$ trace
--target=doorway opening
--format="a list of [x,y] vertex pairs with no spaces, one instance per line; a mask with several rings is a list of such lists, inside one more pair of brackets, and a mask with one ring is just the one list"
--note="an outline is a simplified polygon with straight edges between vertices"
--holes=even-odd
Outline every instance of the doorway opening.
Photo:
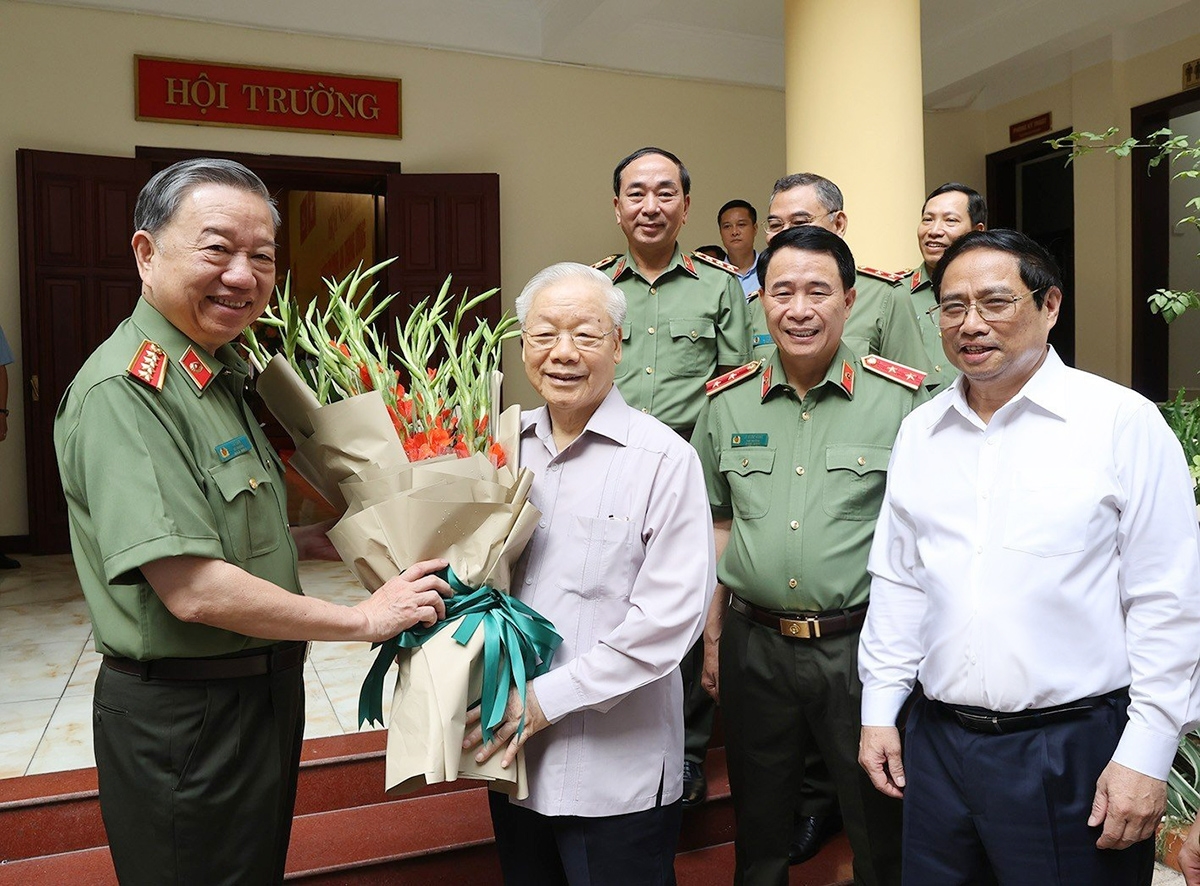
[[989,213],[989,227],[1014,229],[1023,232],[1050,252],[1060,269],[1064,290],[1059,319],[1049,334],[1049,342],[1068,366],[1075,366],[1075,297],[1074,186],[1073,174],[1066,162],[1069,150],[1052,148],[1045,141],[1070,134],[1069,128],[1030,142],[987,155],[987,194]]

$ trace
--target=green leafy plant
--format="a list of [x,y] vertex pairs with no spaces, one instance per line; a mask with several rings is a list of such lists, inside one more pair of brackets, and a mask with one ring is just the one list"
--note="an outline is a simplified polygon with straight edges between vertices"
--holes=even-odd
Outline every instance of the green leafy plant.
[[[1055,149],[1070,149],[1069,163],[1080,157],[1098,150],[1119,157],[1129,157],[1136,151],[1151,152],[1147,169],[1153,169],[1165,161],[1176,170],[1172,176],[1178,180],[1200,178],[1200,141],[1192,143],[1186,135],[1178,134],[1167,128],[1159,129],[1142,140],[1130,137],[1119,138],[1119,128],[1111,127],[1102,133],[1074,132],[1064,137],[1047,141]],[[1200,294],[1193,290],[1185,291],[1166,289],[1159,289],[1147,298],[1152,312],[1161,314],[1166,322],[1170,323],[1187,310],[1200,307]],[[1191,225],[1200,230],[1200,196],[1186,202],[1191,214],[1177,221],[1176,225]]]
[[1185,398],[1185,391],[1181,389],[1173,400],[1160,405],[1160,410],[1168,424],[1181,442],[1191,472],[1197,504],[1200,505],[1200,479],[1200,400],[1195,399],[1189,400]]

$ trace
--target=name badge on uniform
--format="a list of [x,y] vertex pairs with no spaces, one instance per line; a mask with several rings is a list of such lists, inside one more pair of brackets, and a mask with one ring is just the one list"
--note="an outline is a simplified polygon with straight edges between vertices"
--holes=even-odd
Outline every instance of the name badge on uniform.
[[773,340],[769,334],[755,334],[752,338],[752,346],[756,347],[773,344]]
[[249,439],[244,435],[237,437],[216,446],[215,451],[222,463],[228,462],[234,458],[252,451],[252,446]]
[[763,447],[768,445],[768,433],[741,433],[732,435],[731,444],[733,448],[748,447]]

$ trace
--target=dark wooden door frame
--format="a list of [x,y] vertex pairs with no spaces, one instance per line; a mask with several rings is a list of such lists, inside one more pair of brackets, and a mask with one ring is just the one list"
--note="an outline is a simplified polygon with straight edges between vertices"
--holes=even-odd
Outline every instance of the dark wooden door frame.
[[986,196],[988,203],[989,227],[1016,227],[1016,167],[1023,162],[1041,157],[1053,151],[1045,144],[1048,140],[1069,135],[1072,130],[1068,128],[986,155]]
[[[1174,220],[1170,217],[1169,188],[1172,171],[1165,162],[1152,169],[1147,168],[1148,155],[1137,152],[1131,165],[1132,198],[1131,213],[1132,358],[1131,381],[1134,389],[1153,400],[1162,401],[1169,397],[1169,327],[1163,319],[1151,312],[1147,299],[1150,294],[1169,285],[1169,240]],[[1131,133],[1133,137],[1144,139],[1155,131],[1168,126],[1172,117],[1200,111],[1200,92],[1194,89],[1131,108]]]

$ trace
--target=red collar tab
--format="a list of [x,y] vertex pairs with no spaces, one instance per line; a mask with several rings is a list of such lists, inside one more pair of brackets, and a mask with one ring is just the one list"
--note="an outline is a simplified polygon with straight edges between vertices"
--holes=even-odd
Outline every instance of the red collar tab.
[[[711,396],[744,380],[755,374],[763,362],[755,360],[708,381],[705,385],[706,396]],[[768,378],[770,371],[768,368]]]
[[165,382],[165,378],[168,362],[165,352],[159,345],[149,340],[144,339],[127,368],[126,373],[156,391],[161,391]]
[[897,383],[911,390],[918,390],[927,374],[911,367],[874,355],[869,355],[862,360],[864,368],[874,373]]
[[179,362],[187,376],[200,391],[203,391],[216,375],[199,356],[190,345],[181,357]]
[[623,255],[612,270],[611,277],[614,281],[618,278],[625,268],[627,263],[626,259]]
[[920,267],[913,270],[910,291],[915,292],[920,287],[922,280]]
[[840,383],[842,387],[848,395],[853,395],[855,379],[855,372],[853,367],[847,360],[843,361]]
[[773,366],[768,366],[763,378],[760,399],[764,399],[771,387],[771,379],[773,370]]
[[681,256],[681,261],[685,269],[693,276],[698,276],[693,262],[692,261],[690,256],[685,254]]

